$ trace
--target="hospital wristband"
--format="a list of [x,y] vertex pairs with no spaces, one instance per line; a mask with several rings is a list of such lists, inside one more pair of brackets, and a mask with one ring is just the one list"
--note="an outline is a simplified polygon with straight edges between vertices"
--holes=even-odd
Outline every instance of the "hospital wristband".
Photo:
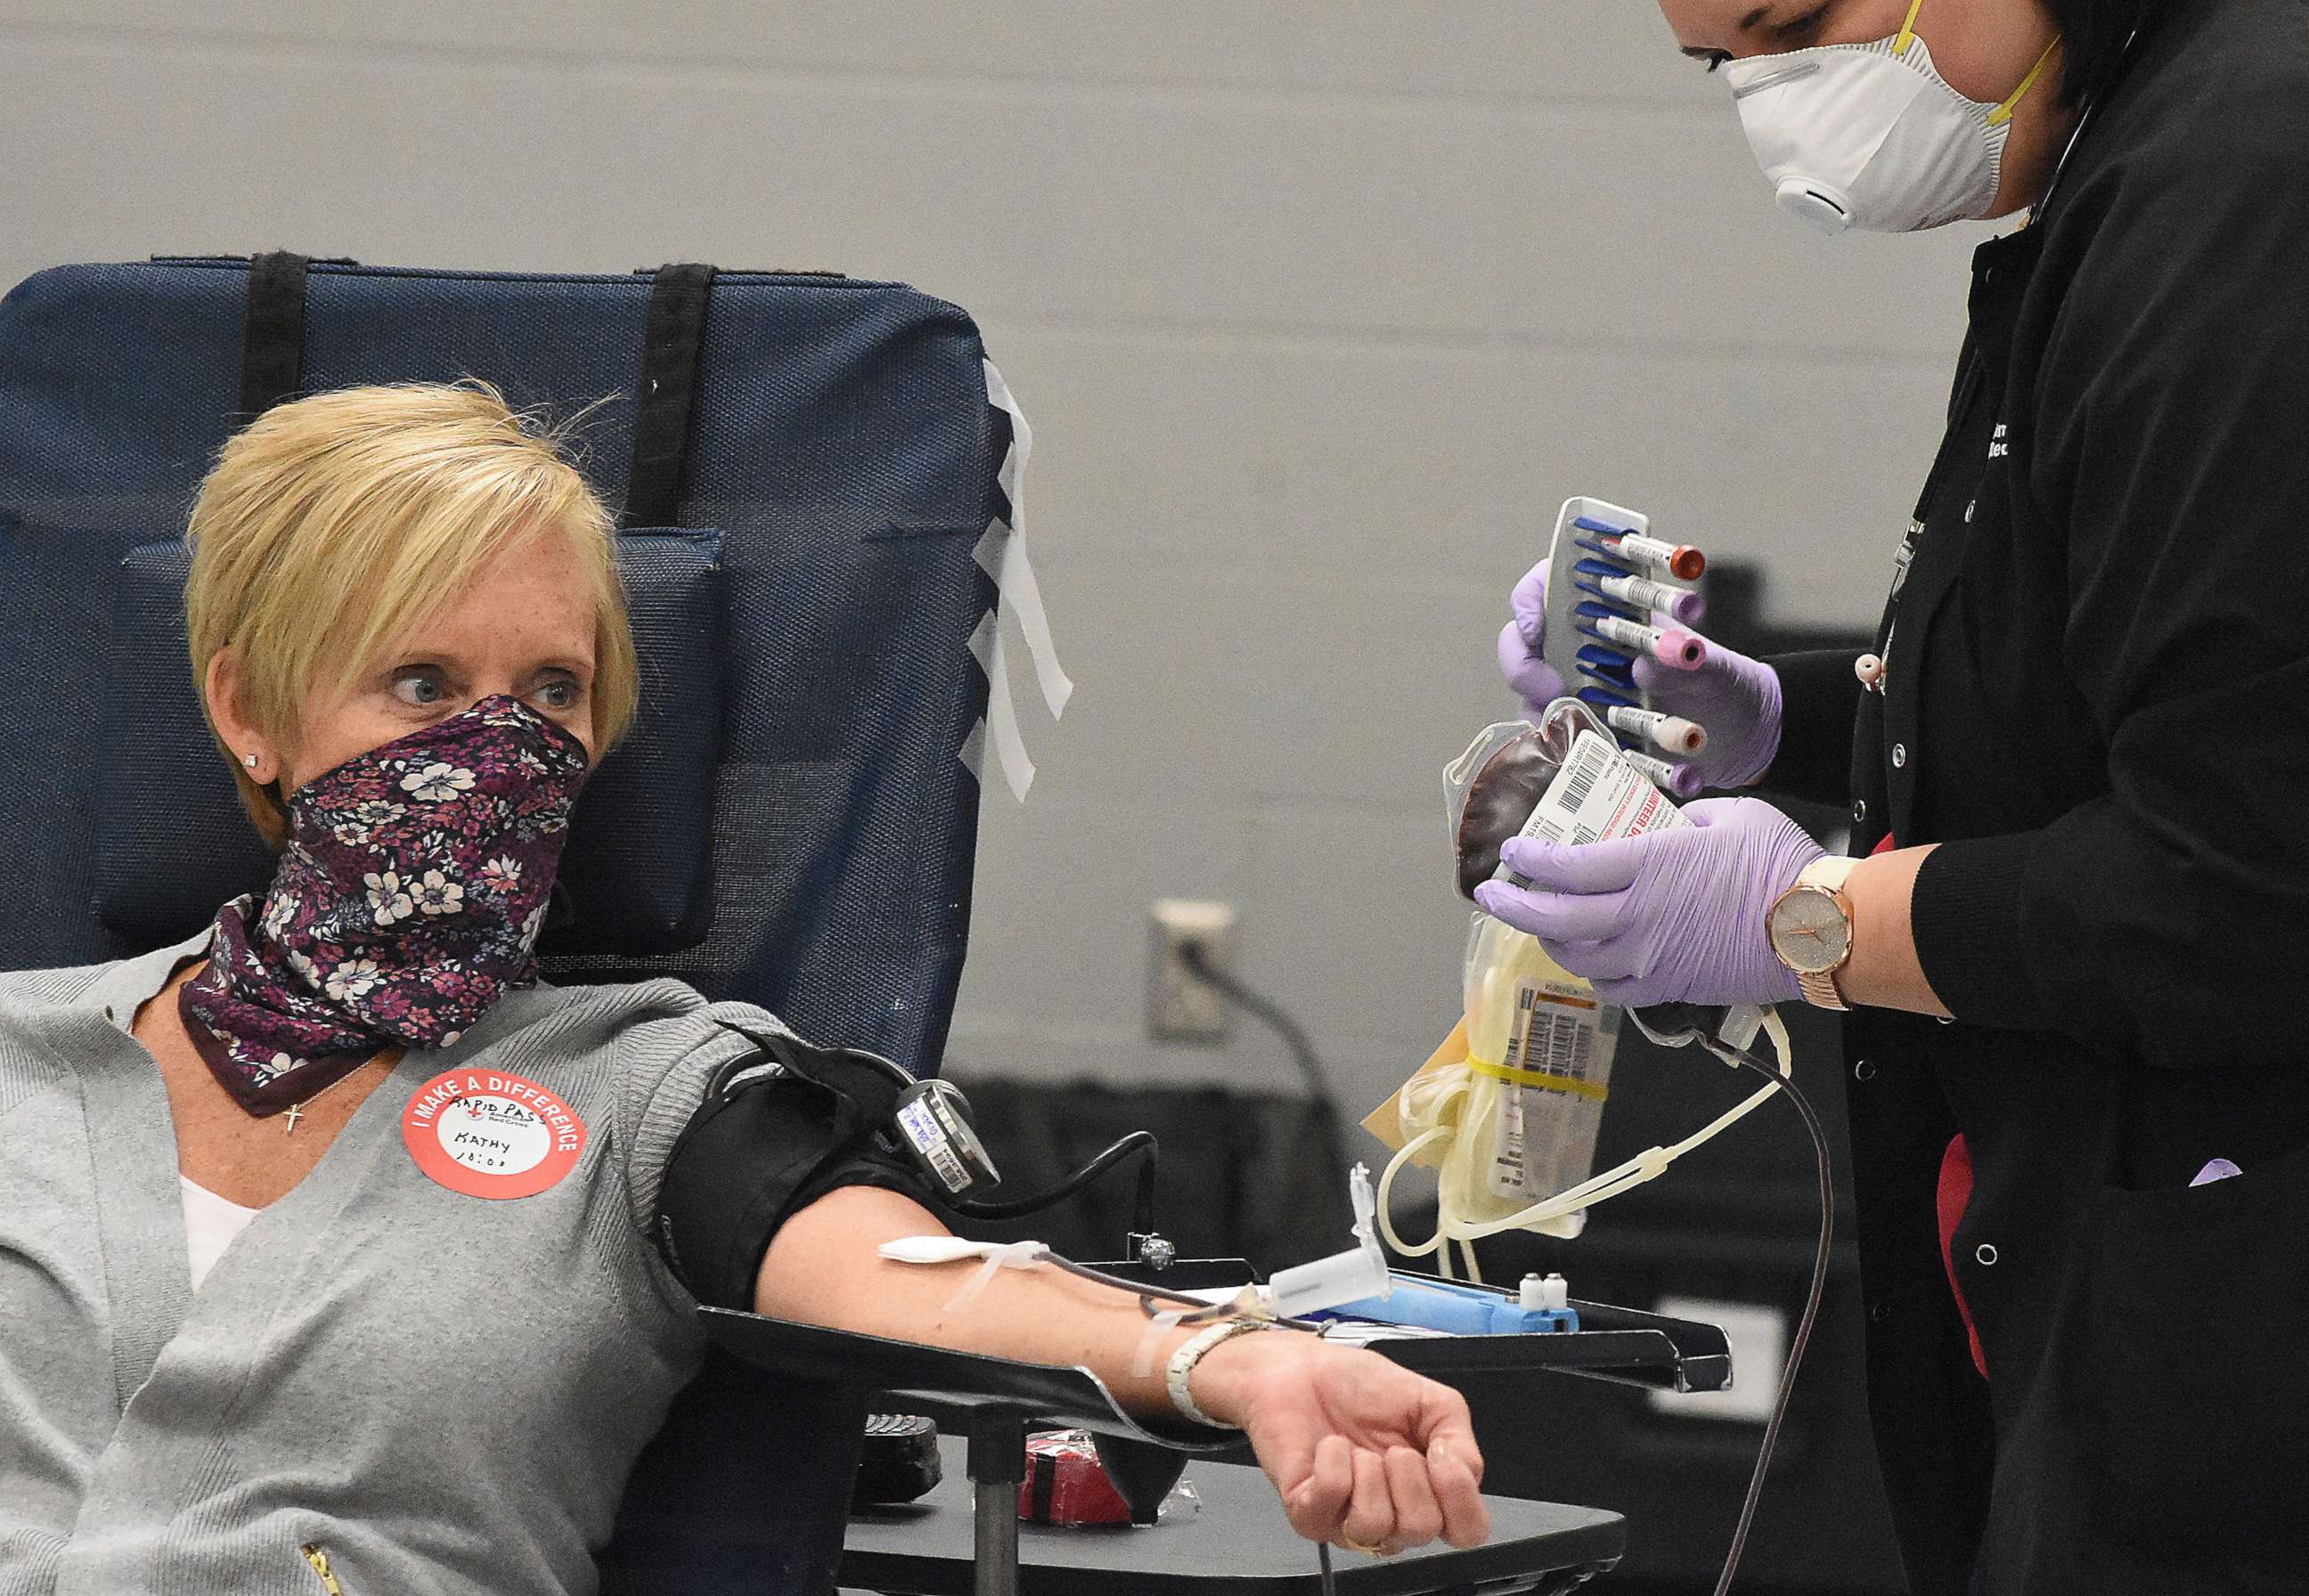
[[1223,1320],[1204,1329],[1176,1348],[1165,1364],[1165,1386],[1173,1404],[1181,1414],[1198,1424],[1215,1428],[1240,1429],[1240,1426],[1210,1417],[1193,1402],[1188,1386],[1193,1368],[1210,1350],[1238,1334],[1270,1328],[1265,1321],[1238,1318]]

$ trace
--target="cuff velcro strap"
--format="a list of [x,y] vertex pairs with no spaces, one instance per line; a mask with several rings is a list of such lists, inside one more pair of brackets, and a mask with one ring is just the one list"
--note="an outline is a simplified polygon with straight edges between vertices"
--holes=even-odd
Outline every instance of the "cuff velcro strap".
[[653,1239],[673,1273],[702,1304],[751,1311],[761,1260],[779,1227],[796,1211],[840,1186],[871,1184],[927,1202],[935,1200],[884,1135],[883,1097],[869,1095],[864,1103],[831,1085],[784,1067],[765,1071],[757,1057],[724,1071],[674,1145],[659,1191]]

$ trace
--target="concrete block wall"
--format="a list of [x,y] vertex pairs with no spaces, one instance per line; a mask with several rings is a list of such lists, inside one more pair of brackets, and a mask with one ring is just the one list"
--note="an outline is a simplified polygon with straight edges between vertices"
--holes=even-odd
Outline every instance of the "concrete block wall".
[[1214,1048],[1154,1045],[1143,1030],[1147,902],[1157,895],[1217,896],[1241,909],[1241,973],[1303,1017],[1358,1112],[1421,1059],[1451,1020],[1465,912],[1449,892],[1436,773],[1481,725],[1514,712],[1489,660],[1508,586],[1536,555],[1561,497],[1587,491],[1647,508],[1665,529],[1767,565],[1773,616],[1860,625],[1872,618],[1933,444],[1961,327],[1969,229],[1919,239],[1820,241],[1774,213],[1720,83],[1682,58],[1643,0],[713,0],[269,4],[237,0],[0,0],[0,280],[64,261],[287,246],[379,263],[616,271],[670,258],[832,269],[908,280],[971,308],[1037,430],[1030,539],[1077,699],[1053,727],[1018,682],[1041,780],[1024,808],[998,790],[986,803],[973,947],[954,1034],[954,1072],[1284,1084],[1293,1079],[1272,1038],[1249,1027]]

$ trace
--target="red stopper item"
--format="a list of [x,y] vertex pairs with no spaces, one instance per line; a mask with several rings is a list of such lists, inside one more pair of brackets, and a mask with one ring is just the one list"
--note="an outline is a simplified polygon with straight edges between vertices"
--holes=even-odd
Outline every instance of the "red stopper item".
[[1026,1440],[1026,1471],[1018,1493],[1017,1517],[1024,1522],[1060,1525],[1117,1524],[1131,1523],[1129,1506],[1103,1471],[1089,1437],[1081,1431],[1054,1431],[1033,1434]]

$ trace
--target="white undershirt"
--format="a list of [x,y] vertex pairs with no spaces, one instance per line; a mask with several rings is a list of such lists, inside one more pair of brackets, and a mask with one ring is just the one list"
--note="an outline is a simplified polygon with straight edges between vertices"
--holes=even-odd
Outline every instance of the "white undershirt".
[[212,1267],[238,1235],[261,1211],[230,1202],[179,1174],[187,1239],[192,1288],[197,1293]]

